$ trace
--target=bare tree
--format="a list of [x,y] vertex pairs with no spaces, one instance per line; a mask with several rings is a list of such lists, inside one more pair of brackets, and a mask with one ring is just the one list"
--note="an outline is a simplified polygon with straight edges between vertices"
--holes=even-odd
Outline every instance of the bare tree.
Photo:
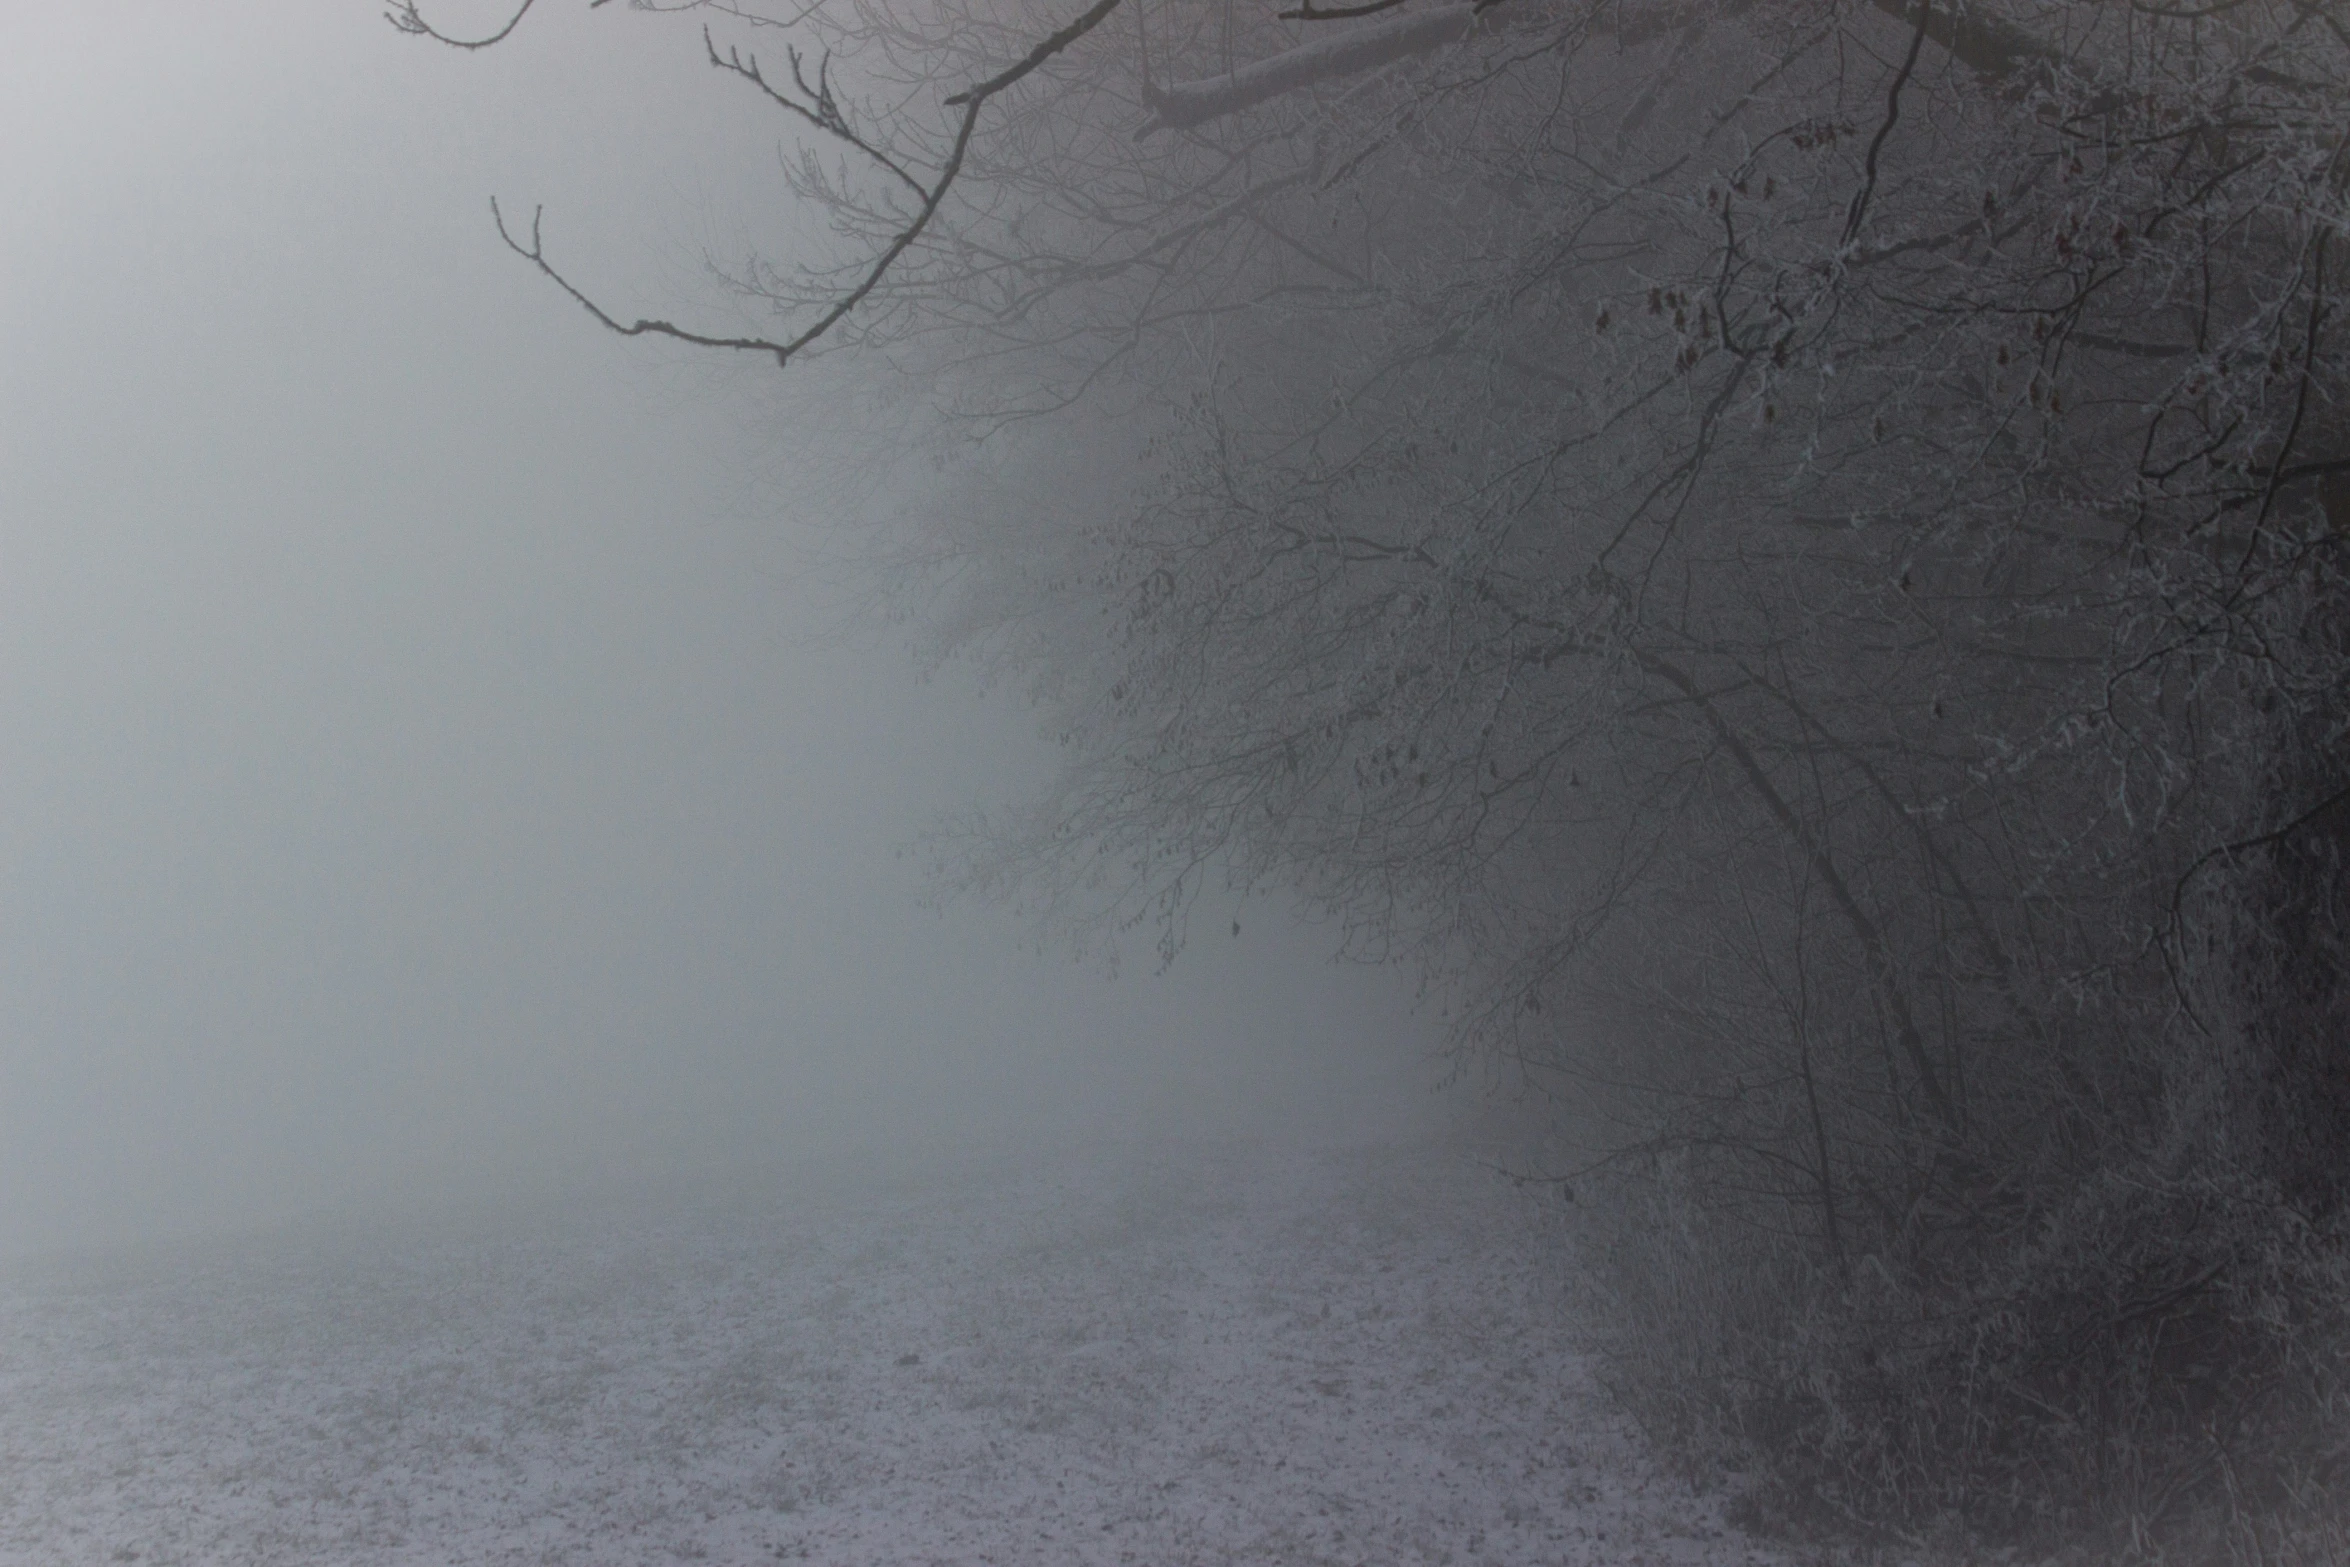
[[2350,1395],[2284,1318],[2338,1333],[2350,1080],[2339,860],[2350,822],[2350,646],[2341,557],[2350,522],[2350,369],[2341,350],[2350,34],[2326,6],[2282,0],[2194,8],[1941,0],[1395,4],[1258,12],[1172,0],[1103,0],[1048,28],[1011,6],[866,0],[793,14],[784,70],[712,39],[707,54],[813,138],[795,188],[833,217],[837,256],[735,276],[783,325],[751,339],[626,318],[571,286],[538,236],[501,233],[609,328],[790,358],[835,343],[924,365],[999,442],[1036,414],[1073,420],[1129,470],[991,507],[973,487],[919,544],[953,571],[952,637],[1030,678],[1068,762],[1051,796],[958,842],[957,875],[1085,930],[1150,925],[1171,958],[1206,879],[1297,889],[1337,916],[1356,955],[1417,963],[1454,1008],[1462,1050],[1565,1096],[1605,1095],[1626,1129],[1595,1164],[1660,1161],[1779,1305],[1732,1356],[1741,1381],[1677,1405],[1822,1467],[1880,1519],[2017,1498],[2002,1527],[2047,1525],[2048,1474],[2143,1527],[2201,1528],[2244,1483],[2247,1431],[2326,1433],[2272,1459],[2276,1486],[2304,1483]]

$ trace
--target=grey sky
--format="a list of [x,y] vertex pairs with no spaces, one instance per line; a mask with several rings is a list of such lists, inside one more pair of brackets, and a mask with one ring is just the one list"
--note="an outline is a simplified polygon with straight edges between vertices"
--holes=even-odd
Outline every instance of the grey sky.
[[650,307],[690,287],[698,247],[739,242],[738,216],[781,213],[772,128],[707,70],[690,26],[562,4],[506,48],[470,58],[396,37],[370,3],[88,3],[0,10],[0,877],[0,1249],[125,1237],[717,1157],[814,1141],[902,1142],[1037,1123],[1129,1129],[1197,1110],[1215,1124],[1366,1126],[1414,1112],[1430,1076],[1400,980],[1324,966],[1319,938],[1257,914],[1244,941],[1207,943],[1171,975],[1117,980],[1021,952],[1010,916],[979,908],[923,913],[913,864],[891,852],[940,808],[1015,792],[1044,765],[1019,705],[919,681],[900,647],[813,644],[821,611],[773,570],[795,528],[741,374],[609,339],[494,243],[484,198],[548,203],[551,231],[600,281]]

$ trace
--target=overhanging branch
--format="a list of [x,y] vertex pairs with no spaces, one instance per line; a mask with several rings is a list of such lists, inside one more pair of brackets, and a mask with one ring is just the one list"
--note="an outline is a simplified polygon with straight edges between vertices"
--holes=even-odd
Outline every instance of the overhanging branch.
[[[467,50],[477,50],[490,47],[502,41],[514,31],[537,1],[524,0],[502,28],[481,39],[461,39],[440,32],[421,15],[418,0],[398,0],[387,9],[386,17],[397,30],[413,35],[427,37],[451,47]],[[590,0],[589,8],[601,7],[608,0]]]
[[[871,264],[857,284],[840,295],[803,332],[783,340],[760,337],[721,337],[697,333],[664,320],[644,318],[624,324],[572,283],[545,258],[540,231],[541,208],[535,211],[528,245],[518,241],[508,229],[494,197],[491,206],[498,233],[510,249],[527,260],[608,329],[622,336],[659,335],[702,347],[772,354],[780,368],[831,330],[874,291],[903,254],[928,227],[961,172],[980,113],[989,99],[1018,83],[1102,23],[1124,0],[1098,0],[1086,12],[1036,45],[1025,57],[1000,73],[946,99],[946,105],[963,109],[950,152],[934,182],[924,190],[920,210]],[[740,67],[720,59],[720,66],[740,71]],[[827,84],[818,102],[830,102]],[[520,20],[519,12],[506,29],[509,33]]]
[[1368,71],[1469,37],[1488,5],[1469,0],[1425,12],[1400,16],[1317,37],[1277,55],[1239,67],[1226,74],[1163,87],[1145,86],[1143,98],[1152,116],[1136,133],[1138,139],[1162,130],[1188,128],[1315,83]]
[[2058,67],[2066,63],[2064,53],[2020,27],[1989,14],[1981,4],[1970,0],[1935,5],[1932,0],[1872,0],[1878,9],[1914,27],[1964,65],[1990,78],[2007,78],[2030,66]]

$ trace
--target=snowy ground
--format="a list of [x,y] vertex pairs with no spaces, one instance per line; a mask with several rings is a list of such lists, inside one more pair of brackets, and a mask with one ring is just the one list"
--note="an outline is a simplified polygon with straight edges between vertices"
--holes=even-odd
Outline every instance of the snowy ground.
[[864,1192],[610,1206],[593,1219],[483,1222],[322,1242],[312,1237],[0,1274],[0,1563],[741,1564],[773,1562],[1726,1564],[1774,1562],[1643,1457],[1572,1353],[1555,1236],[1525,1198],[1465,1157],[1423,1149],[1296,1155],[1220,1144],[1133,1159],[1057,1153]]

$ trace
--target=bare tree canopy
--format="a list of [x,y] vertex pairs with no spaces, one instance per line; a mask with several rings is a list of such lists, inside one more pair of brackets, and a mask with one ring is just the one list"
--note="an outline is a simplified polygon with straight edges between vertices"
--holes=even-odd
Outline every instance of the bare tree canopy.
[[[733,276],[781,325],[754,341],[620,317],[571,288],[532,235],[511,243],[615,330],[790,357],[837,345],[913,366],[1051,489],[966,490],[910,547],[952,586],[941,642],[1027,678],[1066,761],[1048,797],[943,841],[947,874],[1084,934],[1149,926],[1172,959],[1203,883],[1295,889],[1337,920],[1350,953],[1417,964],[1455,1018],[1464,1061],[1498,1062],[1586,1118],[1582,1173],[1641,1173],[1718,1234],[1712,1264],[1749,1283],[1674,1330],[1711,1346],[1699,1363],[1625,1349],[1681,1438],[1766,1448],[1790,1489],[1904,1528],[1953,1512],[2013,1538],[2092,1524],[2244,1549],[2292,1495],[2339,1497],[2347,1384],[2314,1345],[2342,1343],[2350,1082],[2343,849],[2350,840],[2350,371],[2342,325],[2350,227],[2350,31],[2333,7],[2293,0],[2182,7],[2005,0],[1523,0],[1266,9],[1106,0],[1051,24],[983,0],[848,0],[789,13],[790,85],[732,46],[708,52],[812,137],[793,189],[827,215],[838,253]],[[2221,1517],[2257,1448],[2269,1489],[2231,1525]],[[1666,1264],[1627,1242],[1627,1301]]]

